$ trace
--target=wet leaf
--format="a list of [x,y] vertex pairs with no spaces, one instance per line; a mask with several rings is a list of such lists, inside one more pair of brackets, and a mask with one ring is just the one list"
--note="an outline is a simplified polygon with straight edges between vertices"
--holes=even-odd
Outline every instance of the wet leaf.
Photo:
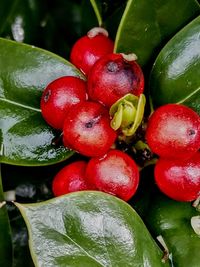
[[199,4],[193,0],[179,0],[175,1],[171,0],[167,1],[160,0],[156,1],[152,0],[129,0],[121,20],[116,37],[115,48],[115,52],[134,53],[138,56],[138,63],[143,67],[147,66],[153,60],[164,43],[168,40],[179,30],[185,25],[199,14],[200,10]]
[[171,39],[161,51],[156,60],[151,73],[150,80],[150,91],[153,103],[155,107],[169,103],[178,103],[186,105],[192,108],[200,114],[200,41],[199,35],[200,19],[200,15],[186,26]]
[[143,222],[134,210],[124,202],[117,198],[104,193],[91,191],[73,193],[41,203],[35,204],[16,204],[23,216],[27,225],[29,233],[29,243],[32,256],[36,267],[43,266],[55,267],[59,266],[71,266],[75,267],[81,266],[94,267],[98,266],[135,267],[147,265],[150,266],[169,266],[161,261],[162,257],[162,253],[150,235]]
[[47,165],[62,161],[72,155],[73,152],[68,150],[61,145],[58,146],[52,145],[52,140],[59,134],[46,124],[41,115],[40,108],[40,100],[42,92],[48,83],[57,78],[65,75],[82,76],[80,72],[72,65],[69,62],[58,56],[49,52],[30,46],[3,39],[0,39],[0,129],[1,151],[0,158],[1,162],[19,165]]
[[200,257],[199,249],[200,245],[200,240],[199,236],[192,227],[191,222],[191,218],[199,218],[200,213],[193,207],[192,207],[191,203],[175,201],[163,195],[156,192],[151,197],[150,205],[144,216],[149,230],[151,231],[154,236],[162,236],[171,254],[173,265],[179,267],[189,267],[187,266],[195,267],[199,265]]

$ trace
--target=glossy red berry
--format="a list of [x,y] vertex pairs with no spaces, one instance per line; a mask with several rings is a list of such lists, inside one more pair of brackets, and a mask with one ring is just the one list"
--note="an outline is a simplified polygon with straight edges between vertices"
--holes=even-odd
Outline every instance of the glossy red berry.
[[90,157],[101,156],[105,154],[110,148],[114,142],[116,138],[116,133],[110,126],[110,120],[108,112],[105,107],[98,103],[94,102],[87,101],[79,104],[71,108],[65,119],[63,130],[63,141],[64,145],[72,149],[77,151],[82,154]]
[[100,102],[108,107],[109,107],[126,94],[131,93],[138,96],[143,92],[144,88],[144,78],[143,73],[140,67],[135,60],[126,60],[122,54],[110,54],[103,57],[96,62],[91,70],[89,74],[88,81],[88,94],[90,99]]
[[148,123],[146,133],[146,139],[148,144],[152,151],[160,156],[168,158],[181,158],[185,159],[191,157],[200,147],[200,119],[199,115],[189,108],[185,106],[177,104],[169,104],[159,107],[152,115]]
[[169,160],[160,158],[156,164],[155,169],[155,179],[157,184],[161,191],[169,197],[175,200],[180,201],[192,201],[196,199],[200,196],[200,152],[197,152],[193,157],[185,161],[181,160]]
[[126,201],[128,201],[135,193],[138,187],[139,181],[139,173],[138,168],[134,160],[125,153],[121,151],[117,150],[111,150],[103,157],[92,158],[89,162],[87,166],[86,173],[86,177],[87,181],[95,186],[98,190],[106,192],[114,195]]
[[64,76],[57,79],[48,84],[44,91],[42,95],[41,102],[41,109],[42,115],[46,122],[54,128],[62,130],[65,117],[71,107],[76,104],[87,99],[86,88],[86,82],[81,79],[77,77],[68,76]]
[[61,169],[56,175],[53,180],[52,187],[53,192],[55,196],[58,196],[66,194],[72,192],[91,189],[91,186],[88,185],[85,178],[85,174],[87,163],[84,161],[78,161],[70,164]]
[[87,34],[89,35],[84,36],[77,41],[72,48],[70,56],[70,61],[78,68],[82,70],[84,74],[88,75],[89,72],[91,68],[98,59],[105,55],[113,52],[114,42],[110,39],[100,31],[95,34],[91,34],[92,30],[94,31],[94,29],[93,29]]

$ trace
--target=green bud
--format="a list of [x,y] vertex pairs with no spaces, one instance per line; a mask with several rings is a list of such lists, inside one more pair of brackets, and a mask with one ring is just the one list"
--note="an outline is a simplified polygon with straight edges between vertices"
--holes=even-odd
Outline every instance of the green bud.
[[136,114],[136,109],[132,103],[126,100],[124,100],[123,107],[122,121],[121,126],[123,128],[125,128],[129,126],[134,122]]
[[142,94],[138,97],[132,94],[127,94],[112,105],[110,109],[110,115],[112,116],[111,127],[115,130],[116,130],[120,129],[125,136],[132,136],[135,132],[141,123],[144,115],[144,111],[146,100],[145,96]]

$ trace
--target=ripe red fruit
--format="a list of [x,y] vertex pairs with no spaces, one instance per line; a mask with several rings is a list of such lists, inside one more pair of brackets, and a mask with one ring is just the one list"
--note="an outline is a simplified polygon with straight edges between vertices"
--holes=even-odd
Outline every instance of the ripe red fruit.
[[84,161],[78,161],[70,164],[61,169],[56,175],[53,180],[52,187],[53,192],[55,196],[58,196],[66,194],[72,192],[91,189],[91,186],[88,185],[85,178],[85,174],[87,163]]
[[148,123],[146,133],[146,140],[152,151],[160,156],[168,158],[180,158],[185,159],[191,157],[200,147],[200,119],[199,115],[189,108],[185,106],[177,104],[168,104],[160,107],[152,114]]
[[156,164],[155,169],[155,179],[157,184],[161,191],[171,198],[178,201],[192,201],[197,199],[200,195],[200,152],[197,152],[193,157],[185,161],[181,160],[169,160],[160,158]]
[[86,88],[86,82],[79,78],[71,76],[65,76],[57,79],[48,84],[44,91],[42,95],[41,102],[41,109],[42,115],[48,124],[57,129],[62,130],[65,117],[70,108],[74,105],[78,103],[87,99]]
[[88,94],[90,99],[100,102],[109,107],[126,94],[131,93],[138,96],[143,92],[144,88],[144,78],[143,73],[140,67],[135,60],[127,61],[122,54],[110,54],[103,57],[96,62],[90,72],[88,78]]
[[72,48],[70,56],[70,61],[78,68],[82,70],[84,74],[88,75],[89,71],[96,61],[101,57],[109,53],[113,53],[114,42],[110,39],[100,31],[95,36],[95,34],[91,36],[92,29],[88,34],[87,36],[84,36],[77,41]]
[[86,178],[89,183],[93,184],[96,188],[100,190],[114,195],[126,201],[127,201],[133,196],[137,189],[139,182],[139,171],[137,166],[133,159],[129,157],[126,153],[118,150],[110,150],[104,157],[92,158],[89,162],[86,169]]
[[116,138],[116,133],[110,126],[110,121],[109,114],[105,107],[98,103],[86,101],[79,104],[71,108],[65,119],[63,130],[63,141],[64,145],[68,147],[77,151],[82,154],[90,157],[101,156],[105,154],[110,148],[114,142]]

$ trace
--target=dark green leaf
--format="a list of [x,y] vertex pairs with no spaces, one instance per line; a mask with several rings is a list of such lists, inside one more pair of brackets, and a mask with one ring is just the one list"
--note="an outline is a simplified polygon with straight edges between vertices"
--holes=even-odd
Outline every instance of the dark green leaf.
[[182,202],[178,202],[168,198],[163,195],[159,194],[154,194],[151,198],[150,205],[146,214],[145,220],[149,228],[155,236],[162,236],[172,256],[172,260],[175,267],[195,267],[199,266],[200,258],[199,247],[200,249],[200,240],[199,236],[195,233],[191,225],[191,217],[200,215],[190,203]]
[[112,13],[108,16],[105,17],[105,19],[104,23],[105,27],[109,33],[109,36],[114,40],[115,40],[117,31],[118,29],[119,24],[121,19],[126,5],[126,1],[122,1],[121,5],[116,8],[117,9],[112,10]]
[[82,0],[81,7],[81,19],[80,23],[81,31],[81,36],[86,35],[86,34],[91,28],[99,26],[98,25],[98,19],[97,19],[94,11],[91,5],[88,0]]
[[119,25],[120,21],[121,18],[126,5],[127,0],[118,0],[114,1],[108,0],[103,1],[99,0],[90,0],[91,4],[93,8],[99,23],[99,25],[104,27],[108,30],[109,34],[110,37],[114,40],[116,35],[117,29]]
[[9,12],[10,14],[12,7],[11,9],[12,4],[15,4],[16,5],[17,0],[16,1],[10,0],[1,0],[0,16],[0,33],[2,33],[5,24],[9,15]]
[[55,131],[45,123],[41,115],[40,109],[40,102],[41,94],[48,83],[57,78],[65,75],[82,76],[78,70],[67,61],[49,52],[30,46],[3,39],[0,39],[0,125],[1,151],[1,162],[19,165],[45,165],[52,164],[56,162],[62,161],[72,155],[72,151],[68,150],[62,146],[53,146],[52,141],[56,136]]
[[1,168],[0,171],[0,266],[5,267],[11,267],[12,265],[12,251],[11,234],[8,216],[5,203],[4,201],[2,185],[1,176]]
[[79,38],[84,35],[93,27],[98,26],[98,23],[96,17],[89,0],[76,0],[78,1],[71,0],[65,1],[67,0],[51,1],[49,5],[49,0],[46,0],[46,13],[42,22],[42,32],[41,41],[37,39],[39,46],[51,51],[64,57],[65,58],[69,58],[70,52],[72,46],[77,40]]
[[[34,267],[34,265],[31,257],[29,248],[28,243],[28,235],[26,226],[24,221],[18,209],[12,203],[8,203],[10,204],[7,204],[8,214],[10,219],[10,223],[12,235],[13,255],[13,264],[8,266],[9,267]],[[4,267],[4,265],[0,265]]]
[[29,1],[19,0],[1,0],[0,19],[0,36],[22,42],[30,43],[34,44],[37,36],[38,32],[37,32],[40,26],[40,22],[42,15],[42,1],[34,0]]
[[170,40],[162,50],[157,58],[151,73],[150,82],[150,87],[152,99],[155,106],[159,106],[168,103],[178,103],[182,104],[187,105],[195,110],[200,114],[200,40],[199,36],[200,22],[200,16],[199,16],[186,26]]
[[24,218],[28,228],[30,241],[29,242],[31,252],[35,266],[61,267],[62,266],[69,267],[88,266],[95,267],[99,266],[109,267],[113,266],[118,267],[158,266],[168,265],[162,262],[162,253],[154,241],[140,218],[134,210],[124,202],[117,198],[101,192],[84,191],[70,194],[44,202],[36,204],[16,204],[20,210]]
[[199,14],[200,10],[199,5],[195,0],[176,0],[178,1],[170,0],[166,1],[160,0],[129,0],[125,10],[117,33],[115,45],[115,52],[131,53],[134,52],[138,57],[138,61],[143,67],[153,60],[158,52],[161,46],[180,29]]

